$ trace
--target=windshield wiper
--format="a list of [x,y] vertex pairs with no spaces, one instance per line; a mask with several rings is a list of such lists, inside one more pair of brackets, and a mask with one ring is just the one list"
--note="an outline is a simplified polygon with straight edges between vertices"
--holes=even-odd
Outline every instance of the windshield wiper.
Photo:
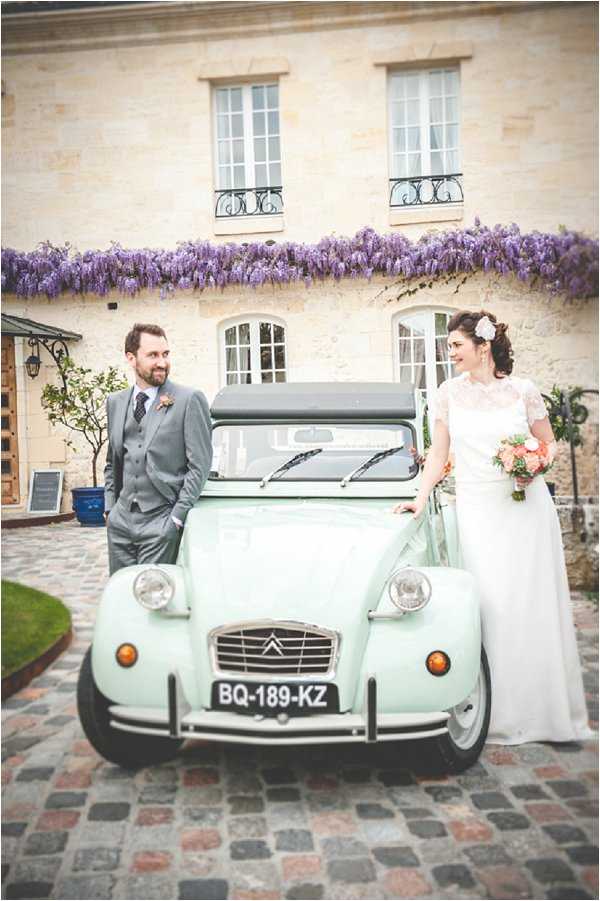
[[347,483],[364,472],[383,459],[394,454],[403,449],[403,445],[391,448],[378,452],[371,457],[366,461],[343,478],[340,483],[340,487],[346,487]]
[[260,487],[264,488],[269,481],[279,474],[281,474],[293,467],[315,455],[322,452],[323,448],[316,448],[296,455],[278,467],[263,478],[260,483]]

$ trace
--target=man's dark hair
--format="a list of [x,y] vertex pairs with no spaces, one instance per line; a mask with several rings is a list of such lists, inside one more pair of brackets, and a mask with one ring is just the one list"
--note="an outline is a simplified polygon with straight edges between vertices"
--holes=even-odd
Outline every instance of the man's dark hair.
[[150,324],[136,323],[127,335],[125,341],[125,353],[131,353],[135,355],[139,349],[142,333],[147,333],[159,337],[164,337],[166,340],[166,335],[163,329],[159,325]]

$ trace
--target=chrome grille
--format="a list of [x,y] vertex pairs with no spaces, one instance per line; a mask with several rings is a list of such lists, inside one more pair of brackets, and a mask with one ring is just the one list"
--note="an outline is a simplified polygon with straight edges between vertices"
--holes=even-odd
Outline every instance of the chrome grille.
[[330,674],[334,667],[337,647],[337,637],[336,633],[301,624],[275,623],[271,624],[248,624],[214,630],[211,637],[215,655],[216,668],[223,673],[259,675],[269,677],[286,677],[312,675],[324,676]]

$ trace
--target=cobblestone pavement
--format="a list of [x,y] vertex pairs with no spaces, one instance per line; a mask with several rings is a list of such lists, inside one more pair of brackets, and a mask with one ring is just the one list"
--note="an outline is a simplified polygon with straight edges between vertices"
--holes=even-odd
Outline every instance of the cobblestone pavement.
[[[3,577],[43,589],[66,600],[73,613],[75,643],[44,673],[3,705],[3,881],[5,898],[113,899],[406,898],[597,898],[596,797],[597,773],[596,742],[568,745],[532,744],[510,748],[487,746],[479,763],[462,776],[435,780],[416,776],[408,749],[397,746],[267,749],[189,742],[174,762],[132,773],[105,763],[85,740],[76,715],[75,688],[80,660],[91,639],[96,604],[106,576],[105,532],[71,523],[3,532]],[[597,618],[594,606],[581,595],[574,595],[574,608],[591,712],[597,701]]]

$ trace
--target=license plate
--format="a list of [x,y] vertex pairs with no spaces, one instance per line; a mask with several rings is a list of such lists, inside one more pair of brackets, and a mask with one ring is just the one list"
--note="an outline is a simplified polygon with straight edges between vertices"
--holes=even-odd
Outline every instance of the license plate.
[[319,684],[251,683],[218,681],[212,685],[212,708],[244,714],[260,714],[264,716],[276,716],[281,713],[286,713],[291,716],[338,712],[339,707],[337,686],[330,684]]

